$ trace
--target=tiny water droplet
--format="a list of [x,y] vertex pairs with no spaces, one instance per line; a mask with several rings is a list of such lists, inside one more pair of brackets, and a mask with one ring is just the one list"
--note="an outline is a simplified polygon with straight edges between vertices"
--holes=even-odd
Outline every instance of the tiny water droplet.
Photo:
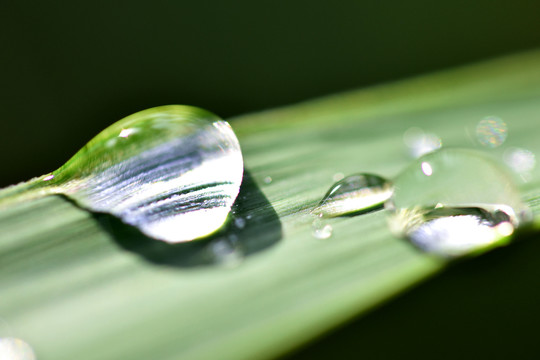
[[263,181],[265,184],[269,184],[272,183],[272,177],[268,176],[264,177]]
[[244,259],[245,255],[243,250],[238,242],[238,238],[232,234],[229,238],[211,242],[209,245],[209,250],[212,256],[214,263],[218,264],[225,267],[236,267],[242,263]]
[[320,239],[327,239],[331,237],[333,233],[333,229],[331,225],[326,223],[324,220],[319,217],[317,217],[313,220],[312,225],[312,234],[315,238]]
[[531,220],[530,210],[522,201],[518,190],[511,177],[501,165],[488,155],[477,151],[461,149],[443,149],[424,156],[405,169],[394,181],[394,193],[385,206],[391,211],[389,223],[393,232],[408,239],[414,244],[425,251],[447,257],[455,257],[479,252],[508,242],[515,229]]
[[332,178],[334,182],[336,182],[341,180],[346,176],[343,173],[339,172],[340,173],[335,173]]
[[246,224],[246,220],[244,218],[238,217],[239,218],[235,218],[234,221],[235,226],[239,229],[243,229],[244,228]]
[[494,116],[488,116],[481,120],[478,124],[476,128],[476,132],[477,138],[480,144],[484,146],[492,148],[500,146],[507,138],[507,126],[505,122],[498,117]]
[[362,213],[381,208],[386,200],[388,200],[392,193],[392,186],[390,182],[382,177],[372,174],[362,173],[348,176],[333,185],[323,198],[319,204],[312,212],[313,214],[320,215],[324,217],[334,217],[358,213]]
[[17,338],[8,337],[4,338],[0,338],[0,359],[11,360],[35,360],[36,358],[35,354],[31,346],[22,340]]
[[109,213],[134,226],[148,236],[171,243],[188,241],[209,235],[223,226],[238,194],[243,175],[243,161],[239,143],[229,124],[206,110],[188,106],[173,105],[153,108],[136,113],[121,120],[107,128],[92,139],[63,166],[42,179],[41,184],[46,184],[48,193],[61,193],[72,199],[81,207],[96,212]]
[[529,174],[534,168],[536,164],[535,154],[528,150],[519,148],[510,148],[504,151],[503,158],[504,162],[513,170],[517,173],[521,175],[524,180],[528,180]]

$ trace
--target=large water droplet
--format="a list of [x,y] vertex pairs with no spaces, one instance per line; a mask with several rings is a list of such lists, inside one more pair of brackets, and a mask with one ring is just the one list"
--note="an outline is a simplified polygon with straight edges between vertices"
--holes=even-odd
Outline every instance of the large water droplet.
[[383,207],[384,202],[392,195],[392,187],[389,181],[377,175],[361,173],[348,176],[333,185],[321,201],[317,207],[313,210],[313,214],[325,217],[334,217],[362,213]]
[[97,212],[109,213],[120,218],[123,222],[135,226],[142,232],[151,237],[172,243],[188,241],[209,235],[223,226],[238,194],[243,174],[243,162],[239,143],[229,124],[206,110],[188,106],[173,105],[148,109],[129,116],[112,125],[96,136],[59,169],[41,178],[43,186],[48,186],[48,192],[65,194],[82,207]]
[[488,155],[477,151],[461,149],[443,149],[420,158],[400,174],[394,181],[394,194],[386,206],[391,210],[390,225],[394,232],[408,239],[423,250],[440,255],[450,257],[460,256],[477,252],[506,243],[516,228],[530,221],[530,211],[522,201],[518,190],[511,177],[504,168]]

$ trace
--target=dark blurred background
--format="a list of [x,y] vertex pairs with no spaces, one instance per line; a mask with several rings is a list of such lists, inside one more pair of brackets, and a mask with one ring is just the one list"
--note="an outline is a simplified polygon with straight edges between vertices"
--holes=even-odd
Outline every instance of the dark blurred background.
[[[62,164],[92,137],[114,121],[144,108],[171,103],[189,104],[206,108],[224,117],[285,105],[323,95],[421,74],[540,46],[540,2],[517,0],[438,1],[428,0],[390,1],[162,1],[4,1],[0,3],[1,79],[0,162],[2,166],[0,187],[49,172]],[[523,318],[540,320],[534,305],[540,298],[534,288],[503,288],[489,297],[489,287],[499,285],[490,269],[494,267],[504,275],[506,267],[497,255],[488,257],[470,270],[462,265],[386,307],[295,354],[299,358],[325,357],[338,349],[367,358],[396,358],[400,354],[428,359],[470,354],[472,358],[482,358],[483,349],[491,349],[492,359],[522,348]],[[466,328],[467,346],[476,350],[456,350],[454,335],[462,334]],[[528,249],[521,246],[508,256]],[[465,300],[472,291],[472,301]]]
[[11,1],[3,0],[0,6],[0,75],[1,79],[0,162],[3,166],[0,187],[54,170],[62,164],[93,136],[116,120],[144,108],[173,103],[196,105],[210,110],[223,117],[289,104],[323,95],[406,77],[540,46],[540,2],[517,0],[435,1],[431,0],[387,1],[189,1]]

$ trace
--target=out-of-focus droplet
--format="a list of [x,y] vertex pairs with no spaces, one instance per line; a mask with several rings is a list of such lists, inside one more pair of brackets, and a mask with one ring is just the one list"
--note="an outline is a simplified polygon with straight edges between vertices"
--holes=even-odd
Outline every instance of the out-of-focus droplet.
[[269,184],[272,183],[272,177],[268,176],[264,177],[263,181],[265,184]]
[[333,229],[331,225],[327,223],[326,222],[326,221],[319,217],[316,217],[313,221],[311,226],[312,228],[312,234],[315,238],[320,239],[327,239],[331,237],[333,233]]
[[[63,194],[74,200],[80,207],[96,212],[109,213],[134,226],[148,236],[171,243],[188,241],[209,235],[223,226],[238,194],[243,175],[243,161],[239,143],[229,124],[206,110],[188,106],[173,105],[148,109],[129,116],[112,125],[97,135],[59,169],[30,183],[30,187],[40,187],[38,195],[57,193]],[[9,196],[29,188],[15,186],[9,191],[3,193]],[[0,198],[0,206],[8,200]]]
[[5,360],[35,360],[36,358],[35,354],[31,346],[22,340],[17,338],[8,337],[6,338],[0,338],[0,359]]
[[476,128],[476,135],[478,140],[481,145],[491,148],[497,147],[503,144],[507,137],[508,133],[508,129],[506,124],[501,118],[494,116],[489,116],[482,119],[478,124]]
[[422,129],[415,127],[409,129],[405,132],[403,136],[403,140],[405,144],[409,149],[410,154],[415,158],[417,158],[421,156],[436,150],[440,148],[442,144],[441,139],[437,135],[430,133],[425,133]]
[[512,169],[517,173],[521,175],[524,180],[528,180],[529,174],[535,167],[536,163],[535,155],[530,151],[525,149],[519,148],[509,148],[504,152],[503,157],[504,162]]
[[337,173],[335,173],[332,177],[333,181],[336,182],[341,180],[346,176],[343,173],[339,172]]
[[390,182],[382,177],[374,174],[361,173],[348,176],[343,179],[332,186],[312,213],[324,217],[334,217],[359,213],[363,213],[383,207],[384,202],[392,195],[392,186]]
[[234,223],[237,229],[243,229],[244,228],[246,224],[246,220],[243,218],[239,217],[234,219]]
[[522,202],[520,194],[510,175],[504,168],[488,155],[477,151],[461,149],[443,149],[420,158],[402,172],[394,181],[394,193],[386,205],[390,212],[389,224],[393,232],[408,239],[414,244],[425,251],[448,257],[455,257],[480,252],[507,243],[516,228],[531,221],[531,213],[527,206]]
[[219,265],[226,267],[236,267],[242,263],[245,257],[244,251],[240,245],[238,239],[235,235],[232,235],[227,238],[214,241],[209,244],[209,250],[213,259],[213,262]]

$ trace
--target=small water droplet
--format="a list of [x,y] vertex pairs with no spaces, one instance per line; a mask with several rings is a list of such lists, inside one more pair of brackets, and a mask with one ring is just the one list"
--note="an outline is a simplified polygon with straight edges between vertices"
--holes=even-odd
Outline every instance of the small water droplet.
[[217,241],[214,241],[209,244],[209,250],[213,259],[214,263],[218,264],[225,267],[236,267],[240,265],[243,261],[245,256],[243,250],[238,241],[238,239],[235,235],[231,235],[226,239],[221,239]]
[[346,176],[343,173],[339,172],[340,173],[335,173],[332,178],[334,182],[336,182],[341,180]]
[[422,129],[415,127],[409,129],[404,133],[403,138],[404,143],[408,147],[410,152],[413,157],[417,158],[430,152],[434,151],[438,149],[442,146],[442,142],[440,138],[436,135],[431,133],[425,133]]
[[325,217],[334,217],[358,213],[362,213],[382,207],[384,203],[392,195],[392,187],[390,182],[382,177],[372,174],[362,173],[348,176],[343,179],[332,186],[312,213],[318,215]]
[[478,124],[476,128],[476,135],[478,140],[481,145],[492,148],[500,146],[506,140],[507,136],[507,126],[505,122],[501,119],[495,116],[488,116],[481,120]]
[[173,105],[148,109],[129,116],[112,125],[97,135],[60,168],[44,178],[40,184],[46,184],[47,193],[61,193],[72,199],[81,207],[96,212],[109,213],[134,226],[148,236],[171,243],[188,241],[210,235],[223,226],[238,194],[243,175],[243,161],[239,143],[229,124],[206,110],[188,106]]
[[331,237],[333,233],[333,229],[331,225],[327,223],[322,219],[319,217],[317,217],[313,220],[312,225],[312,234],[315,238],[320,239],[327,239]]
[[[394,193],[386,205],[391,213],[389,223],[393,232],[408,239],[414,244],[425,251],[447,257],[455,257],[475,253],[507,243],[516,228],[532,220],[530,210],[522,201],[518,190],[511,177],[502,166],[489,156],[477,151],[461,149],[444,149],[424,156],[403,171],[394,181]],[[430,164],[427,174],[425,164]]]
[[536,163],[535,155],[530,151],[525,149],[517,148],[510,148],[505,151],[503,155],[503,159],[507,165],[517,173],[521,175],[524,180],[528,180],[530,173],[535,167]]
[[269,184],[272,183],[272,177],[268,176],[264,177],[263,181],[265,184]]
[[5,360],[35,360],[36,358],[35,354],[31,346],[22,340],[17,338],[8,337],[4,338],[0,338],[0,359]]
[[244,228],[246,224],[246,220],[244,218],[238,217],[239,218],[235,218],[234,221],[235,226],[239,229],[243,229]]

